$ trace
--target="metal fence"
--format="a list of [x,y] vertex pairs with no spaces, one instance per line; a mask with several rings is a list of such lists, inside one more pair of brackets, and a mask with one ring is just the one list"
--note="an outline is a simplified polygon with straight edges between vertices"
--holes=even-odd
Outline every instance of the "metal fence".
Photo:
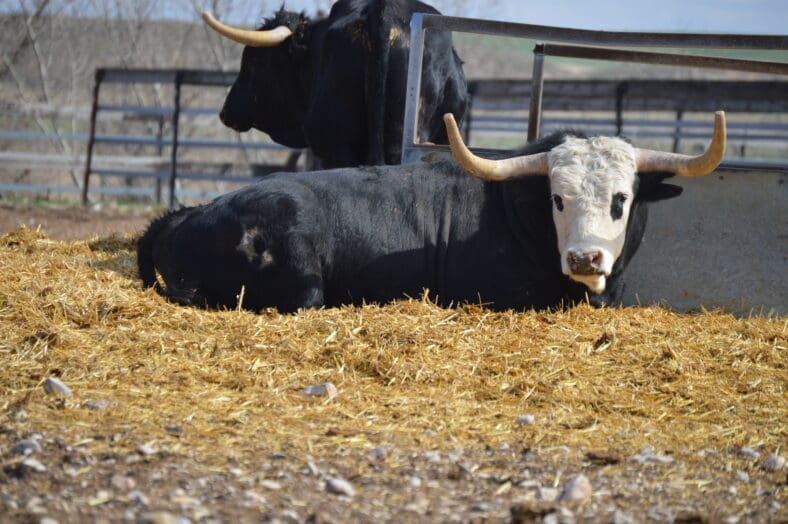
[[[540,42],[534,48],[533,73],[527,93],[527,141],[533,141],[541,135],[543,110],[555,101],[550,92],[550,83],[544,84],[544,66],[546,57],[561,57],[743,71],[773,75],[788,75],[788,63],[737,59],[724,57],[637,51],[600,47],[611,46],[657,48],[761,50],[788,50],[788,36],[699,34],[639,33],[581,30],[423,14],[414,14],[411,23],[411,39],[406,107],[403,134],[402,162],[412,162],[437,154],[446,154],[447,147],[419,143],[417,126],[425,32],[429,30],[459,32],[536,39]],[[687,128],[696,126],[697,122],[681,122],[684,112],[701,108],[687,104],[683,106],[676,101],[688,101],[676,87],[662,82],[651,82],[649,92],[640,97],[643,109],[676,111],[673,135],[675,148]],[[631,81],[607,86],[616,90],[608,93],[605,103],[614,105],[611,117],[615,119],[615,132],[620,135],[624,130],[623,112],[635,97],[635,90],[648,84]],[[770,162],[726,159],[720,168],[788,170],[788,158]],[[762,101],[773,95],[780,105],[772,108],[784,113],[788,84],[776,81],[769,88],[771,93],[756,94]],[[561,99],[564,109],[582,110],[588,100],[577,93]],[[776,141],[785,140],[784,126],[777,124],[768,130]],[[744,106],[737,106],[733,97],[729,97],[728,111],[736,111]],[[747,97],[752,105],[759,103],[751,94]],[[472,114],[471,126],[475,125]],[[767,89],[762,83],[760,88]]]
[[[601,134],[624,134],[635,141],[655,138],[671,140],[675,150],[685,141],[707,138],[710,123],[693,114],[720,109],[746,116],[738,119],[729,118],[729,141],[739,140],[738,158],[726,157],[722,168],[788,171],[785,149],[788,144],[788,120],[766,121],[747,119],[746,114],[788,115],[788,82],[771,78],[757,81],[655,80],[543,80],[546,56],[727,69],[774,75],[788,75],[788,63],[635,51],[598,47],[607,46],[788,50],[788,36],[663,34],[659,33],[619,33],[579,30],[416,14],[413,19],[402,159],[404,163],[418,160],[428,153],[446,154],[446,147],[416,143],[416,121],[425,30],[442,30],[562,41],[536,45],[532,80],[470,80],[471,113],[463,128],[467,138],[505,132],[529,140],[558,127],[577,127]],[[299,160],[303,152],[278,146],[259,132],[232,139],[197,138],[181,133],[182,119],[210,116],[203,124],[210,129],[224,130],[215,117],[219,107],[193,106],[183,101],[182,89],[187,86],[217,90],[231,85],[238,73],[203,70],[135,70],[103,68],[96,71],[91,111],[78,108],[82,121],[89,118],[89,132],[49,133],[0,129],[0,139],[14,141],[68,140],[84,144],[84,155],[44,154],[8,149],[0,153],[0,167],[7,170],[19,166],[81,170],[83,179],[70,186],[0,184],[1,191],[78,191],[86,204],[90,192],[150,196],[160,202],[165,184],[171,206],[180,197],[209,198],[222,191],[177,189],[176,181],[247,183],[256,175],[311,166],[311,162]],[[133,84],[166,85],[171,87],[172,103],[161,106],[106,102],[106,85],[125,87]],[[246,165],[244,175],[226,161],[230,150],[271,151],[282,161],[273,163],[262,162]],[[101,122],[127,120],[154,122],[146,134],[98,132]],[[155,154],[96,155],[96,147],[152,147]],[[150,181],[149,187],[94,185],[92,177]],[[752,144],[766,144],[781,151],[775,158],[763,159],[744,151]],[[205,151],[211,162],[185,161],[194,150]],[[668,118],[632,117],[633,111],[669,113]]]
[[[170,208],[176,201],[176,179],[222,182],[250,182],[250,177],[224,173],[220,174],[201,172],[205,165],[193,165],[191,170],[180,170],[178,153],[181,148],[245,149],[290,150],[273,142],[241,142],[237,140],[222,140],[183,138],[179,134],[182,114],[218,114],[218,108],[182,108],[182,87],[187,86],[218,87],[225,88],[233,83],[237,73],[206,70],[142,70],[103,68],[96,70],[85,165],[82,184],[82,204],[88,203],[91,175],[124,177],[129,178],[141,177],[156,179],[156,198],[160,201],[162,180],[167,180]],[[95,144],[108,144],[156,146],[161,154],[164,146],[169,146],[169,162],[165,169],[134,170],[127,167],[111,168],[95,168],[92,163]],[[173,105],[169,107],[144,107],[128,105],[101,105],[100,100],[101,86],[112,83],[119,84],[171,84],[174,88]],[[159,121],[159,133],[154,136],[97,135],[96,130],[99,113],[120,112],[128,114],[156,117]],[[301,150],[291,150],[284,164],[256,166],[255,173],[259,175],[278,170],[295,170]],[[162,136],[164,118],[170,120],[170,136],[166,138]]]
[[[671,141],[672,151],[678,151],[683,143],[708,138],[708,113],[719,110],[738,115],[738,119],[728,121],[728,140],[739,158],[728,158],[728,164],[750,169],[781,169],[788,160],[788,83],[776,81],[675,80],[563,80],[545,81],[543,88],[542,116],[540,120],[542,135],[561,129],[581,129],[588,134],[626,136],[635,141],[650,140]],[[528,109],[531,93],[531,82],[516,79],[470,81],[471,106],[463,126],[466,143],[471,143],[472,138],[493,133],[526,138],[529,120]],[[763,158],[764,152],[773,157],[787,157],[783,159]]]
[[[0,189],[3,193],[80,194],[84,204],[90,195],[110,195],[116,197],[147,197],[161,203],[163,186],[168,187],[170,206],[178,199],[206,199],[226,191],[225,186],[249,183],[254,177],[274,171],[302,169],[310,164],[302,160],[304,151],[287,148],[273,142],[263,132],[235,136],[218,121],[219,108],[227,87],[233,83],[237,73],[206,70],[142,69],[101,68],[96,70],[92,104],[87,107],[63,107],[42,105],[20,108],[2,107],[2,115],[15,126],[0,130],[0,170],[15,174],[0,181]],[[129,94],[141,85],[148,85],[151,91],[173,95],[144,102]],[[24,128],[35,119],[46,119],[50,130],[38,131]],[[64,119],[71,120],[67,133],[54,121]],[[62,175],[71,172],[71,184],[64,183]],[[193,181],[187,186],[176,186],[176,180]],[[29,173],[37,173],[34,180],[24,181]],[[210,161],[195,161],[194,157],[208,158]],[[67,144],[66,148],[55,148],[56,144]],[[232,161],[232,151],[240,160]],[[195,88],[181,92],[186,85]],[[131,131],[140,128],[142,122],[143,132]]]

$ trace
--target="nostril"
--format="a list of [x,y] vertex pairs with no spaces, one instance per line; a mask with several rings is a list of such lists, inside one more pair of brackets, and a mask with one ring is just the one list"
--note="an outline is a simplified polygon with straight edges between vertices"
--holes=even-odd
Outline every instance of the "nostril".
[[597,274],[603,265],[603,253],[599,250],[585,252],[569,251],[567,254],[567,262],[571,271],[576,274]]

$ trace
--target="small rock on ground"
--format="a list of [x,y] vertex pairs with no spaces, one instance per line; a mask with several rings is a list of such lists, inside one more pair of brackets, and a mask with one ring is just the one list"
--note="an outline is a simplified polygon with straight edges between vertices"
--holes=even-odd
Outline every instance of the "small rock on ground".
[[113,404],[112,402],[106,399],[95,399],[93,400],[89,400],[84,403],[83,407],[89,410],[96,411],[102,411],[110,408]]
[[528,414],[523,414],[525,415],[520,415],[517,419],[517,424],[524,425],[530,425],[534,424],[535,420],[535,416]]
[[613,514],[612,519],[612,524],[635,524],[636,521],[633,518],[617,509]]
[[386,459],[388,455],[387,449],[382,447],[375,447],[369,451],[368,456],[369,461],[381,461]]
[[635,461],[643,463],[646,462],[665,464],[669,464],[674,462],[673,457],[667,456],[663,456],[651,454],[638,454],[633,457]]
[[15,443],[11,448],[11,452],[16,455],[28,456],[32,454],[40,451],[40,446],[35,440],[31,439],[24,439]]
[[592,491],[592,487],[590,481],[584,474],[580,474],[567,482],[557,501],[571,503],[584,503],[591,499]]
[[136,485],[135,480],[131,477],[124,475],[118,474],[114,474],[111,478],[110,482],[113,487],[119,490],[124,491],[129,491],[134,489]]
[[151,446],[144,444],[139,446],[138,445],[137,452],[140,454],[144,456],[148,456],[155,455],[158,451],[157,449]]
[[763,469],[770,471],[778,471],[782,469],[785,465],[786,461],[784,457],[778,455],[774,455],[765,460],[762,465]]
[[537,500],[548,501],[553,501],[557,499],[560,493],[558,489],[550,487],[541,487],[537,488],[536,495]]
[[340,495],[354,496],[355,492],[351,484],[347,481],[343,479],[337,478],[331,478],[326,481],[326,490],[330,493]]
[[336,396],[338,392],[336,386],[329,382],[330,383],[319,384],[306,387],[301,389],[301,393],[307,396],[315,396],[326,397],[330,399]]
[[144,513],[138,517],[136,524],[189,524],[191,521],[187,518],[183,517],[179,517],[171,513],[164,511],[156,511]]
[[43,473],[47,471],[47,467],[43,464],[37,460],[30,458],[28,458],[22,461],[22,465],[34,471],[39,473]]
[[136,490],[128,492],[127,497],[128,499],[135,504],[141,506],[148,506],[150,502],[147,496],[143,492]]
[[55,395],[59,395],[67,397],[72,395],[72,390],[60,380],[54,377],[49,377],[44,381],[43,386],[44,390],[49,394]]
[[277,491],[282,489],[282,485],[278,482],[273,480],[268,479],[264,479],[260,481],[260,486],[268,490]]

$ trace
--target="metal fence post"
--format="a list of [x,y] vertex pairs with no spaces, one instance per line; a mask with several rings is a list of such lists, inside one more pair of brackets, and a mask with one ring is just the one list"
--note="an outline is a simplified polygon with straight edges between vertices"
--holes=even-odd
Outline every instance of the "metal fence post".
[[425,31],[422,26],[423,13],[415,13],[411,19],[410,25],[411,37],[409,53],[408,72],[406,90],[406,99],[403,126],[403,133],[401,163],[416,161],[410,155],[413,145],[419,143],[418,136],[418,119],[420,100],[422,67],[425,38]]
[[528,123],[527,142],[533,142],[539,137],[542,106],[543,85],[544,81],[543,75],[544,63],[544,45],[539,43],[534,46],[534,59]]
[[[164,116],[159,116],[157,120],[157,144],[156,149],[157,155],[161,158],[163,151]],[[162,179],[157,176],[155,180],[155,200],[157,205],[160,205],[162,200]]]
[[88,204],[88,197],[89,181],[92,165],[92,155],[95,142],[95,134],[100,86],[104,76],[104,69],[97,69],[95,73],[92,105],[91,110],[89,135],[86,152],[86,160],[83,178],[83,183],[81,197],[81,202],[84,207]]
[[681,134],[682,132],[681,127],[681,123],[683,116],[684,111],[681,108],[676,111],[676,125],[674,133],[674,139],[672,149],[673,152],[678,152],[680,143]]
[[615,103],[616,111],[616,136],[621,136],[623,132],[624,119],[623,118],[623,104],[624,98],[629,88],[628,82],[620,82],[616,89],[616,99]]
[[183,78],[183,72],[179,70],[175,76],[174,110],[172,117],[172,131],[171,154],[170,168],[169,189],[169,209],[173,208],[175,203],[175,184],[177,173],[178,136],[180,111],[181,89]]
[[473,120],[472,116],[473,104],[474,97],[471,93],[467,107],[466,116],[464,124],[462,128],[464,141],[466,144],[470,144],[470,138],[471,140],[470,132]]

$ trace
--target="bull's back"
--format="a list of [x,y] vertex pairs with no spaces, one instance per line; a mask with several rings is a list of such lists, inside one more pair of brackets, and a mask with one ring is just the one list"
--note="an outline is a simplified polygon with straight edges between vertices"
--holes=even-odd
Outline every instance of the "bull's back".
[[245,289],[246,305],[254,309],[270,306],[293,310],[301,306],[291,302],[295,291],[314,297],[318,285],[323,304],[330,306],[364,301],[385,302],[407,296],[419,296],[426,287],[444,304],[481,301],[500,307],[519,307],[536,299],[539,276],[528,274],[528,247],[512,233],[501,197],[503,185],[482,182],[468,176],[452,163],[441,163],[340,169],[307,173],[282,173],[271,175],[252,185],[214,200],[169,231],[167,242],[172,277],[196,289],[206,304],[234,306],[241,289]]
[[[307,173],[272,175],[254,185],[220,199],[214,204],[235,209],[240,221],[259,220],[256,227],[265,230],[277,227],[279,236],[299,237],[312,247],[319,261],[327,305],[362,301],[386,301],[408,295],[420,294],[423,287],[433,287],[442,275],[447,245],[466,239],[474,231],[484,204],[484,184],[466,175],[451,163],[438,163],[344,169]],[[259,210],[284,198],[292,203],[292,212],[282,224],[256,218],[265,215]]]
[[514,307],[538,293],[528,272],[525,248],[512,232],[501,198],[502,186],[482,182],[469,176],[452,163],[444,163],[362,168],[301,175],[296,179],[313,193],[324,229],[313,237],[321,244],[326,305],[335,305],[362,300],[384,302],[406,296],[420,296],[426,287],[444,304],[473,301],[497,302],[503,307]]

